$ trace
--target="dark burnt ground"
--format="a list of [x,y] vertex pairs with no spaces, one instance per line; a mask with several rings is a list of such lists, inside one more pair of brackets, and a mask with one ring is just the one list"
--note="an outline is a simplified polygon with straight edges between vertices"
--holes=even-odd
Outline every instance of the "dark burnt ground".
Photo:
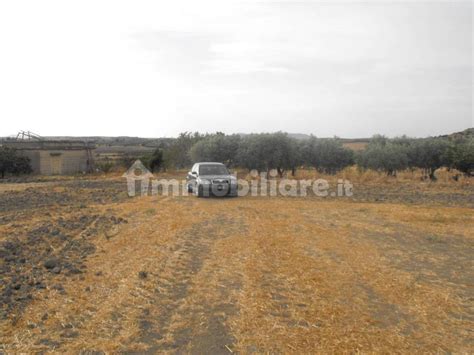
[[[119,179],[97,180],[89,180],[80,179],[76,180],[68,180],[36,187],[30,187],[20,191],[6,191],[0,194],[0,214],[3,214],[10,215],[10,212],[23,212],[40,209],[81,207],[82,208],[92,204],[108,204],[122,201],[127,198],[127,191],[125,182]],[[3,215],[0,223],[5,220],[5,216]]]
[[395,182],[391,184],[380,185],[367,183],[363,184],[354,183],[354,195],[350,199],[357,202],[381,202],[411,204],[424,204],[444,206],[464,206],[474,208],[474,185],[457,186],[454,182],[455,190],[437,187],[436,183],[429,184],[425,183],[411,184],[400,184]]
[[37,293],[49,288],[54,289],[61,293],[65,293],[62,284],[66,279],[78,279],[85,270],[85,259],[95,252],[94,239],[104,236],[119,225],[128,221],[120,217],[110,214],[103,215],[95,213],[91,206],[118,201],[126,197],[126,191],[120,181],[99,181],[75,180],[58,182],[57,184],[25,189],[21,191],[7,191],[0,194],[0,320],[9,319],[14,322],[20,317],[25,306],[34,299]]
[[329,181],[329,187],[327,196],[316,196],[310,187],[307,190],[307,196],[316,199],[333,201],[338,200],[358,202],[393,203],[401,203],[409,205],[425,205],[448,206],[464,206],[474,208],[474,185],[464,185],[454,182],[448,187],[439,183],[416,182],[404,183],[396,181],[390,183],[380,184],[368,182],[353,182],[352,196],[332,196],[337,190],[337,181]]

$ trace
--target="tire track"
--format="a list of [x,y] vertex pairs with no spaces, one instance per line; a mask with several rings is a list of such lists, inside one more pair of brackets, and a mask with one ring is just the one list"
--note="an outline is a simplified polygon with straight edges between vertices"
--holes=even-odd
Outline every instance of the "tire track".
[[[199,304],[189,296],[196,276],[202,269],[215,242],[231,235],[233,231],[241,231],[242,225],[222,215],[218,215],[209,220],[198,222],[189,229],[177,235],[178,239],[165,262],[158,269],[156,283],[156,287],[148,308],[144,309],[142,316],[138,321],[142,336],[133,343],[139,342],[147,346],[146,353],[153,353],[165,351],[183,351],[187,349],[193,353],[212,350],[212,353],[228,353],[227,347],[233,343],[234,339],[229,333],[224,323],[228,315],[235,314],[237,308],[233,305],[223,301],[227,299],[225,288],[216,290],[220,296],[217,304],[209,304],[208,300],[200,298]],[[203,322],[209,325],[201,332]],[[134,350],[125,350],[124,353],[134,353]],[[213,275],[204,275],[210,279]]]

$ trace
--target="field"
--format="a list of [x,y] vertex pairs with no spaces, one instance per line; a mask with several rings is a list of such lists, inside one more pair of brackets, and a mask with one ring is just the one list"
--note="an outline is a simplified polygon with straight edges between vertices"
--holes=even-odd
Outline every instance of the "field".
[[[357,174],[353,171],[344,173],[354,184],[354,197],[252,197],[199,199],[193,196],[160,196],[128,197],[124,180],[118,176],[60,177],[0,183],[0,352],[143,352],[239,353],[442,352],[472,353],[474,321],[473,303],[474,207],[474,186],[468,177],[453,181],[446,173],[435,183],[420,180],[416,174],[401,175],[396,179],[374,174]],[[311,172],[301,172],[299,178],[317,177]]]

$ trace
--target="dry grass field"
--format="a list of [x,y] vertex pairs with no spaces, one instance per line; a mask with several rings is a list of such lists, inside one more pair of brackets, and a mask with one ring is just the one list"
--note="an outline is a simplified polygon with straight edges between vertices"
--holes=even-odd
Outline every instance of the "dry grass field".
[[[281,197],[197,198],[193,196],[151,196],[128,198],[124,181],[119,176],[45,179],[38,182],[0,183],[0,353],[37,352],[111,352],[228,353],[256,353],[429,352],[474,353],[473,334],[474,187],[468,178],[453,181],[445,171],[436,183],[421,181],[417,173],[402,173],[397,179],[349,170],[340,174],[354,183],[354,196],[349,198]],[[300,172],[298,178],[316,177],[315,172]]]

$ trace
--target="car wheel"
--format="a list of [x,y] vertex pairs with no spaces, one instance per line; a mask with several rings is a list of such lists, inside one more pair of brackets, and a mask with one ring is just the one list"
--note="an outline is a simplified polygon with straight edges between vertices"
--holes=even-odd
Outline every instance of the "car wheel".
[[202,185],[198,185],[197,187],[196,196],[199,197],[203,197],[203,187]]

